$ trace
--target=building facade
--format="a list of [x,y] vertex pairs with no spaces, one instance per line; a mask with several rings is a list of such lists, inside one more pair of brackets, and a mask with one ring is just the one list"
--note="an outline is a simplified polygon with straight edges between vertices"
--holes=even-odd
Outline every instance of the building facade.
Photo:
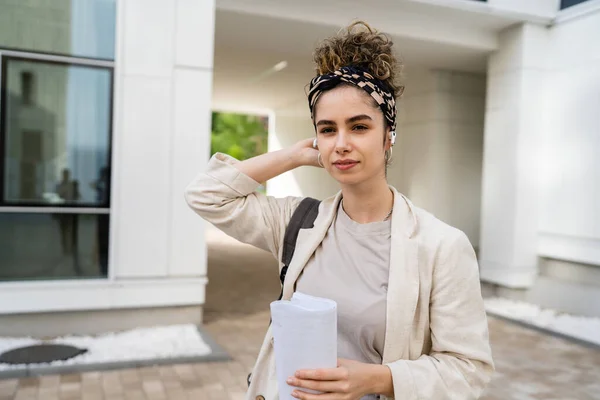
[[[185,185],[205,166],[210,155],[210,112],[214,109],[269,115],[269,148],[273,151],[314,134],[303,89],[313,75],[310,59],[314,43],[359,17],[392,36],[404,64],[405,94],[399,104],[399,137],[389,175],[390,182],[423,208],[465,231],[478,251],[482,279],[499,295],[522,299],[568,312],[600,316],[600,289],[600,163],[595,155],[600,146],[600,43],[600,0],[575,1],[457,0],[339,1],[323,3],[317,1],[165,0],[0,1],[0,320],[0,334],[44,334],[97,332],[155,323],[201,322],[207,280],[205,224],[190,211],[182,198]],[[309,195],[323,198],[336,192],[336,184],[321,170],[302,168],[269,181],[267,191],[274,196]]]
[[206,282],[206,261],[202,222],[189,211],[182,196],[185,185],[208,160],[209,150],[214,18],[214,3],[207,1],[64,0],[51,2],[33,0],[0,2],[0,55],[2,62],[2,104],[0,202],[0,334],[45,334],[104,331],[149,323],[191,321],[200,322]]

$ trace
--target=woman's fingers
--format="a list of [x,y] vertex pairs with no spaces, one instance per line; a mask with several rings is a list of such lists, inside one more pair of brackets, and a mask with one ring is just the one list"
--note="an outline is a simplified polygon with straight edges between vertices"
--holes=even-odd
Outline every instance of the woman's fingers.
[[301,390],[306,389],[313,390],[325,393],[332,392],[343,392],[343,382],[339,381],[328,381],[306,380],[294,378],[287,382],[292,386],[293,386]]
[[301,148],[314,148],[313,146],[314,138],[306,138],[308,139],[303,139],[296,143],[296,147],[297,146]]
[[300,370],[295,373],[295,377],[299,379],[310,380],[327,381],[346,380],[348,377],[348,370],[345,368],[321,368],[323,369],[304,370]]

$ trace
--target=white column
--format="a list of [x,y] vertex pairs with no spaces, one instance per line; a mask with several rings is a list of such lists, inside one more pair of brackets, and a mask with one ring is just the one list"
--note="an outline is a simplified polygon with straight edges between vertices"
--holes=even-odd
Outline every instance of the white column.
[[165,277],[202,277],[206,275],[206,259],[202,220],[190,211],[184,201],[183,192],[186,184],[207,164],[210,148],[210,102],[212,77],[214,24],[214,0],[127,0],[119,2],[115,80],[115,127],[113,135],[113,190],[111,224],[111,276],[115,279]]
[[533,285],[537,272],[537,226],[538,148],[544,129],[544,98],[543,85],[546,69],[547,29],[541,26],[522,24],[508,29],[500,34],[500,47],[489,59],[485,126],[482,194],[480,249],[481,280],[513,288],[525,288]]
[[210,153],[211,133],[211,108],[214,34],[214,17],[215,9],[214,0],[177,0],[174,74],[173,87],[173,124],[171,150],[171,180],[170,229],[169,244],[170,248],[168,273],[169,277],[182,276],[207,276],[206,247],[204,234],[205,222],[190,210],[183,198],[184,189],[198,172],[207,166]]

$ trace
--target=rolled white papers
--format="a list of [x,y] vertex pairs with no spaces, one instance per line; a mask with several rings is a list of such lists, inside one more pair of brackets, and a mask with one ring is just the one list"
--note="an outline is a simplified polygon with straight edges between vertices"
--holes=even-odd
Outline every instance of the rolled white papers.
[[337,367],[337,305],[335,301],[328,299],[311,296],[295,292],[290,301],[284,300],[275,301],[271,303],[272,327],[279,394],[280,400],[294,400],[291,394],[294,388],[286,383],[287,378],[294,375],[297,370],[302,369],[333,368]]

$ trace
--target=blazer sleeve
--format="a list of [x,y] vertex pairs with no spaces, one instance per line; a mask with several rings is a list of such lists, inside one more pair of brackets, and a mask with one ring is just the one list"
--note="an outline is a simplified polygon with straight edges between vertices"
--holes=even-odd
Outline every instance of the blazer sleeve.
[[491,378],[494,368],[489,340],[488,323],[481,293],[478,265],[474,251],[465,233],[456,230],[457,234],[446,249],[441,249],[438,261],[434,267],[430,308],[430,325],[432,344],[431,353],[414,360],[400,360],[387,364],[392,373],[395,398],[404,400],[433,399],[476,399],[480,397]]
[[210,160],[206,172],[200,173],[187,187],[185,191],[185,198],[189,206],[204,219],[235,239],[272,253],[275,257],[279,259],[279,250],[287,224],[301,199],[297,197],[276,198],[256,192],[260,184],[234,167],[239,161],[225,154],[217,153]]

